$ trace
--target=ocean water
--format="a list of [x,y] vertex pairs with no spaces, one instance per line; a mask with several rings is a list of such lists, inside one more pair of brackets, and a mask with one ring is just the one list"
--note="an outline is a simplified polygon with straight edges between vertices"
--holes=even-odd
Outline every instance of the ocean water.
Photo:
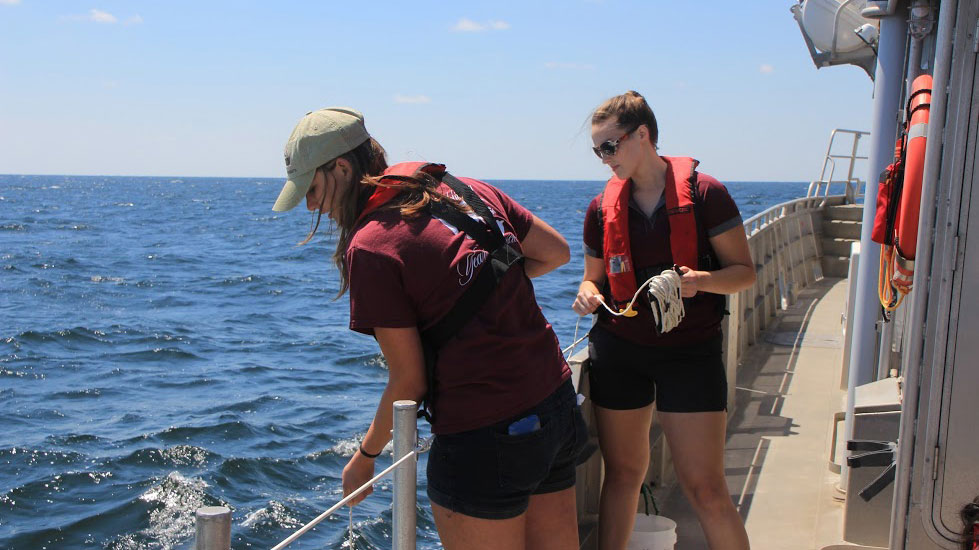
[[[310,215],[299,210],[277,215],[270,210],[282,180],[258,179],[45,176],[0,176],[0,548],[15,550],[94,548],[115,549],[192,549],[195,510],[202,505],[229,505],[233,511],[232,548],[270,548],[341,498],[340,473],[367,428],[386,379],[386,367],[373,339],[349,331],[346,297],[333,301],[339,283],[331,258],[334,242],[323,229],[311,245],[295,247],[309,229]],[[570,308],[582,270],[581,238],[584,210],[603,182],[509,181],[493,182],[566,236],[572,248],[572,262],[535,282],[538,300],[565,347],[572,341],[576,318]],[[289,548],[391,548],[391,481],[387,479],[353,512],[354,536],[349,536],[347,511],[325,521]],[[804,183],[728,183],[745,219],[770,206],[805,194]],[[419,463],[419,548],[438,548],[438,539],[426,499],[423,454]],[[378,471],[391,462],[387,455],[378,460]]]

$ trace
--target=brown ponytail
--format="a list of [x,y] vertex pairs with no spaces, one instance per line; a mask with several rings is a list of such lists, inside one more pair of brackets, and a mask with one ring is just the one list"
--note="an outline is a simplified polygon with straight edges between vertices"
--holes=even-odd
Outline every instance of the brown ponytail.
[[[445,202],[463,211],[468,211],[461,202],[438,191],[440,182],[428,174],[420,173],[412,177],[400,178],[397,183],[382,182],[380,177],[388,167],[384,150],[376,140],[371,138],[360,146],[338,158],[345,158],[353,166],[352,184],[346,188],[341,196],[334,198],[333,221],[338,230],[337,245],[332,258],[340,274],[340,288],[334,299],[340,298],[349,288],[349,277],[346,254],[357,221],[373,191],[379,186],[386,187],[396,186],[404,191],[394,199],[380,209],[399,209],[402,216],[407,218],[418,216],[430,202],[437,201]],[[317,230],[322,214],[321,208],[314,226],[302,244],[309,242]],[[332,169],[335,164],[335,159],[318,169]]]

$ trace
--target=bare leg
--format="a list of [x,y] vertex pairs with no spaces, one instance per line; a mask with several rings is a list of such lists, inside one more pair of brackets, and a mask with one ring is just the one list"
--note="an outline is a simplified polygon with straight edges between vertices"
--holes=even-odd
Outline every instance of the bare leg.
[[433,514],[442,545],[445,550],[525,550],[525,540],[526,514],[513,518],[502,520],[492,520],[477,518],[454,512],[432,502]]
[[599,528],[599,546],[601,550],[623,550],[633,529],[641,485],[645,477],[649,461],[649,429],[652,418],[653,404],[640,409],[616,410],[594,406],[600,445],[605,464],[605,478],[601,493]]
[[677,413],[659,413],[658,417],[663,428],[673,459],[674,468],[685,494],[694,508],[707,539],[709,547],[713,550],[748,550],[749,542],[743,523],[734,506],[725,480],[723,458],[726,429],[726,412]]
[[577,526],[575,488],[573,487],[557,492],[531,496],[529,506],[526,515],[526,529],[525,534],[526,548],[536,550],[577,550],[579,546]]

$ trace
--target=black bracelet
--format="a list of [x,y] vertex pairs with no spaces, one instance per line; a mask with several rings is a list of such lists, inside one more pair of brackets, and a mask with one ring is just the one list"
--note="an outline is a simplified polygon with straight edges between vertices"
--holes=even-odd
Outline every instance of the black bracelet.
[[359,447],[359,451],[364,457],[373,459],[379,456],[383,451],[383,449],[377,453],[373,454],[366,452],[363,447],[361,442]]

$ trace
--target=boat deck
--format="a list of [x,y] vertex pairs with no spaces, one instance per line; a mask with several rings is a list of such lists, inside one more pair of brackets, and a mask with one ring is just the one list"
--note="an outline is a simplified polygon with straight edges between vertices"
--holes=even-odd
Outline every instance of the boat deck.
[[[752,549],[757,550],[817,550],[835,547],[862,548],[842,542],[843,505],[836,487],[840,477],[829,468],[834,414],[844,409],[846,392],[841,386],[843,341],[841,314],[845,309],[848,282],[844,279],[824,278],[802,291],[797,299],[747,352],[738,370],[736,397],[729,423],[725,462],[728,484],[733,500],[745,521]],[[677,522],[678,550],[707,549],[701,528],[679,485],[660,490],[661,513]]]

